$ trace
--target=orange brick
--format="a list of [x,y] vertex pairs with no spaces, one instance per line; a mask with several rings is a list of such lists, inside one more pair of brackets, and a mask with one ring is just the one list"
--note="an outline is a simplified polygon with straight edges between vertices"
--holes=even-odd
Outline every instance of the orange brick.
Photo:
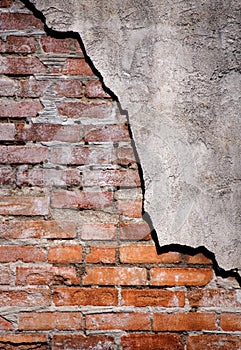
[[0,262],[15,262],[19,260],[20,260],[24,262],[42,262],[46,261],[46,254],[43,249],[38,248],[33,246],[0,246]]
[[68,330],[82,330],[82,316],[80,312],[23,312],[19,314],[19,330],[28,330],[32,331],[39,330],[61,330],[59,331]]
[[113,338],[109,336],[103,335],[90,335],[86,336],[82,334],[56,334],[58,335],[54,335],[53,340],[52,350],[62,350],[66,349],[70,350],[74,350],[101,349],[112,350],[116,349],[115,343]]
[[6,334],[0,334],[0,347],[3,349],[9,350],[16,349],[22,350],[33,349],[46,350],[48,349],[47,340],[47,335],[43,334],[23,334],[25,333],[17,334],[10,333]]
[[142,200],[119,200],[117,204],[118,210],[120,214],[121,215],[134,218],[141,218],[142,216]]
[[115,259],[116,249],[115,247],[109,246],[109,247],[105,245],[104,247],[96,246],[89,247],[90,251],[86,256],[86,262],[89,263],[104,263],[106,264],[111,263],[115,263]]
[[206,335],[197,335],[189,336],[188,339],[187,346],[187,350],[218,350],[222,349],[229,350],[240,350],[241,346],[241,338],[238,336],[220,335],[208,335],[204,334]]
[[88,288],[76,287],[62,288],[58,287],[54,289],[54,295],[53,299],[56,306],[85,306],[89,305],[96,306],[111,306],[115,305],[116,306],[118,302],[118,297],[116,288]]
[[48,261],[51,263],[78,263],[82,262],[82,247],[79,245],[62,245],[60,246],[54,246],[50,248],[49,247],[48,256]]
[[125,350],[175,350],[184,350],[184,346],[180,336],[176,334],[144,334],[146,333],[139,334],[135,334],[131,333],[133,334],[126,335],[121,338],[122,349]]
[[212,264],[212,261],[206,257],[202,254],[200,254],[202,253],[198,254],[191,256],[193,255],[188,255],[186,256],[186,260],[188,264]]
[[87,329],[92,330],[130,330],[134,331],[141,330],[151,330],[150,317],[148,313],[140,313],[134,312],[136,313],[112,313],[92,314],[86,316],[86,325]]
[[241,331],[241,314],[230,313],[226,313],[221,315],[220,325],[223,330],[226,331]]
[[146,270],[144,268],[132,267],[95,267],[86,269],[86,274],[83,278],[83,284],[86,285],[141,285],[145,285],[147,276]]
[[165,253],[158,255],[156,249],[155,245],[137,244],[133,244],[129,245],[121,246],[119,250],[120,250],[120,259],[122,263],[145,263],[149,264],[154,263],[154,264],[159,263],[178,263],[181,261],[181,257],[180,253],[175,252],[171,252]]
[[8,330],[12,330],[13,328],[12,324],[4,318],[0,316],[0,330],[6,330],[4,331]]
[[168,286],[180,286],[184,285],[189,286],[203,286],[210,282],[213,276],[213,272],[212,269],[206,268],[152,268],[150,272],[151,276],[151,285]]
[[153,327],[154,331],[188,331],[211,330],[216,330],[216,313],[199,313],[193,312],[191,313],[187,313],[163,314],[165,313],[159,314],[154,314]]

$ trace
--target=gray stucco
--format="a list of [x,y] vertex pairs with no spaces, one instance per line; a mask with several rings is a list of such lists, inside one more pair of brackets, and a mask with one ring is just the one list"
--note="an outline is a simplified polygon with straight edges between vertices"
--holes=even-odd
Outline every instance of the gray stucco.
[[78,0],[65,1],[61,0],[33,0],[32,3],[45,15],[47,26],[59,31],[74,31],[80,34],[87,52],[95,66],[103,77],[105,85],[117,95],[123,108],[128,110],[131,128],[143,171],[145,187],[144,208],[151,218],[161,246],[174,243],[193,247],[204,246],[215,254],[218,263],[223,269],[241,268],[241,214],[241,149],[240,104],[241,100],[240,53],[239,0],[122,0],[90,0],[86,1]]

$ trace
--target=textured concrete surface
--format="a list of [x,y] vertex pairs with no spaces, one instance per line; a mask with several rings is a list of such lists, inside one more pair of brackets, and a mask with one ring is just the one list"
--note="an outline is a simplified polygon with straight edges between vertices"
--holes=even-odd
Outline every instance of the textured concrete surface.
[[87,52],[95,66],[103,77],[105,85],[117,95],[123,108],[128,110],[131,128],[143,171],[145,187],[145,210],[150,215],[161,246],[174,243],[193,247],[204,246],[215,254],[218,263],[223,269],[241,268],[241,241],[240,237],[241,219],[240,215],[241,199],[240,170],[241,132],[239,110],[240,102],[241,81],[239,71],[240,49],[240,2],[236,0],[175,1],[161,0],[88,1],[72,0],[68,2],[61,0],[33,0],[32,3],[45,15],[47,26],[58,31],[74,31],[80,34]]

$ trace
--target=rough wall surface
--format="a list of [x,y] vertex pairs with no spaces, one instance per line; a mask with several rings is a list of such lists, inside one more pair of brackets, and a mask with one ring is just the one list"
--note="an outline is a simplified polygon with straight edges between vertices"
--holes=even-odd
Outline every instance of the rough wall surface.
[[145,186],[145,210],[150,215],[161,246],[174,243],[195,247],[204,246],[214,253],[220,266],[226,269],[241,268],[240,209],[240,175],[241,171],[240,160],[240,101],[241,81],[239,72],[240,66],[240,2],[236,0],[220,1],[207,0],[171,1],[162,0],[88,1],[70,0],[67,7],[65,1],[55,0],[33,0],[32,3],[45,15],[48,26],[56,30],[78,32],[83,40],[85,47],[95,66],[103,76],[104,82],[118,97],[123,108],[128,110],[131,128],[143,171]]
[[142,196],[138,172],[125,117],[120,114],[115,102],[102,90],[101,85],[84,59],[77,40],[72,38],[55,38],[46,35],[41,21],[37,18],[19,1],[4,0],[0,2],[0,48],[1,52],[0,77],[0,325],[0,349],[9,350],[138,350],[241,350],[241,290],[236,280],[230,277],[225,279],[215,275],[211,260],[201,254],[191,255],[184,252],[170,251],[158,255],[149,234],[149,227],[142,218]]

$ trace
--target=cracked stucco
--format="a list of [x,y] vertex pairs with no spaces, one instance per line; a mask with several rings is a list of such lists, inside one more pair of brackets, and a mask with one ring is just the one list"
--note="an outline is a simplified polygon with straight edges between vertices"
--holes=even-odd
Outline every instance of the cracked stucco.
[[179,244],[193,247],[204,246],[215,254],[219,266],[225,269],[241,268],[240,252],[241,248],[241,218],[240,214],[241,202],[241,144],[241,133],[239,109],[241,97],[240,60],[240,7],[239,0],[187,0],[132,0],[92,1],[72,0],[68,2],[61,0],[33,0],[32,3],[45,15],[47,26],[58,31],[74,31],[80,34],[88,54],[96,68],[103,77],[105,85],[117,95],[123,108],[128,110],[131,128],[143,171],[145,190],[144,207],[150,216],[158,236],[160,245]]

